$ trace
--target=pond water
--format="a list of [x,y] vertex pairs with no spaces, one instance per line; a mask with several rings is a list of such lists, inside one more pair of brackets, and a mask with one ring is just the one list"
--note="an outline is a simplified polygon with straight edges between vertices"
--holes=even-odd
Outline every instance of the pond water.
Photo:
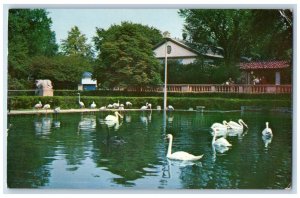
[[[283,189],[290,185],[292,177],[292,117],[290,113],[265,112],[200,113],[196,112],[169,112],[165,115],[161,112],[154,111],[152,112],[129,112],[123,113],[124,117],[119,124],[112,125],[104,121],[105,116],[110,112],[85,113],[50,115],[13,115],[8,117],[8,123],[10,127],[7,138],[7,183],[9,188],[79,189],[220,189]],[[227,140],[232,144],[232,148],[222,154],[217,151],[211,145],[212,137],[210,127],[213,123],[232,120],[236,122],[239,118],[243,119],[250,129],[238,136],[228,136]],[[185,151],[195,155],[204,154],[203,158],[195,162],[169,161],[166,157],[168,142],[164,136],[169,133],[174,136],[172,152]],[[270,123],[274,136],[269,144],[262,139],[262,131],[265,127],[266,120]]]

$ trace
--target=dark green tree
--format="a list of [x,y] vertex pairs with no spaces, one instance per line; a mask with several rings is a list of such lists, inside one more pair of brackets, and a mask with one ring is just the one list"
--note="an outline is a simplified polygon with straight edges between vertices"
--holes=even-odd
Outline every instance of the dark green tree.
[[252,36],[252,41],[248,52],[249,56],[250,56],[256,59],[277,59],[292,60],[292,52],[293,30],[293,16],[291,10],[278,10],[270,9],[268,10],[252,10],[252,20],[250,21],[251,27],[248,34]]
[[55,89],[75,89],[80,82],[82,75],[84,71],[93,71],[92,66],[90,62],[86,58],[79,56],[64,56],[60,56],[50,57],[40,56],[34,57],[30,66],[30,69],[34,78],[35,79],[39,78],[46,79],[50,79],[53,83]]
[[162,82],[160,75],[161,65],[154,56],[152,48],[158,42],[162,40],[162,36],[158,30],[143,25],[126,22],[122,22],[121,25],[112,25],[108,30],[97,28],[97,34],[93,39],[95,43],[95,47],[98,52],[98,63],[93,75],[103,87],[111,88],[116,87],[120,87],[125,88],[129,86],[134,86],[141,87],[149,85],[156,85]]
[[64,40],[62,40],[61,49],[63,54],[68,56],[72,55],[71,56],[77,55],[75,56],[81,56],[92,59],[91,58],[93,57],[92,53],[93,54],[91,45],[87,43],[87,39],[85,35],[81,33],[78,27],[74,25],[68,33],[68,37]]
[[219,46],[223,48],[224,52],[224,61],[226,65],[234,65],[239,61],[241,56],[249,44],[250,41],[248,32],[249,28],[249,20],[251,16],[251,12],[249,10],[211,9],[207,10],[201,9],[183,9],[179,11],[179,15],[185,19],[184,31],[187,35],[186,41],[187,40],[194,45],[199,46],[200,50],[203,50],[203,46]]
[[41,55],[46,56],[52,56],[57,53],[58,47],[55,41],[55,34],[50,28],[52,23],[51,19],[47,15],[49,14],[43,9],[10,9],[8,19],[8,67],[9,83],[9,87],[18,87],[22,88],[22,86],[17,86],[17,81],[20,80],[22,81],[27,80],[30,75],[29,64],[32,57]]

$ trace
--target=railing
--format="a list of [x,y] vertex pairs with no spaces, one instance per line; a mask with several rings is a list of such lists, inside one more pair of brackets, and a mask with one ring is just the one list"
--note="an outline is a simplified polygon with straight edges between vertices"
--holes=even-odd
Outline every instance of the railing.
[[[292,86],[290,85],[251,85],[237,84],[231,85],[209,84],[167,84],[167,92],[198,93],[240,93],[255,94],[259,94],[268,93],[273,94],[292,93]],[[163,92],[164,90],[163,84],[162,86],[144,87],[145,88],[133,87],[127,88],[126,91],[133,92]],[[8,90],[8,96],[25,95],[35,95],[35,90]],[[60,91],[67,92],[75,92],[78,90],[54,90],[54,95]],[[124,91],[126,89],[116,88],[112,91]]]
[[[231,85],[209,84],[168,84],[167,87],[167,91],[170,92],[180,92],[203,93],[247,93],[251,94],[270,93],[291,93],[292,91],[292,86],[290,85],[269,85],[271,84],[263,85],[251,85],[237,84]],[[165,91],[163,85],[159,86],[142,88],[134,87],[127,88],[126,91],[141,92],[161,92]],[[125,89],[113,89],[116,91],[124,91]]]

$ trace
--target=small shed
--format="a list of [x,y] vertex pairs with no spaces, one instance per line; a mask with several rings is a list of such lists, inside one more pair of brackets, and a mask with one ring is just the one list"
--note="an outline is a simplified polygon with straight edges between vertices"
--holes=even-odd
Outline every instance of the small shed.
[[278,85],[282,84],[282,82],[289,84],[290,84],[291,73],[290,72],[290,64],[288,61],[282,60],[273,60],[271,61],[256,61],[244,62],[240,63],[240,68],[242,72],[242,74],[246,82],[244,83],[249,84],[255,84],[255,79],[257,80],[258,84],[273,84]]
[[78,85],[78,90],[96,90],[97,88],[97,80],[93,80],[92,77],[92,73],[90,72],[84,72],[82,76],[81,82],[82,83]]

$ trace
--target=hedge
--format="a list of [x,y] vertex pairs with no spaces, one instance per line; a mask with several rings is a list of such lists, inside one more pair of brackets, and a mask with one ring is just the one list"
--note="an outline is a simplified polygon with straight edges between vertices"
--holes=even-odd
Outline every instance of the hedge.
[[[205,106],[205,110],[237,110],[241,108],[241,106],[257,106],[274,108],[275,107],[291,107],[292,103],[290,99],[284,99],[282,98],[278,99],[273,97],[273,99],[249,98],[232,98],[210,97],[175,97],[169,96],[167,103],[171,105],[176,109],[181,109],[196,108],[196,106]],[[37,102],[40,101],[44,104],[50,104],[52,108],[59,106],[63,109],[79,108],[78,97],[72,96],[57,96],[49,97],[27,96],[12,96],[14,97],[9,97],[8,104],[11,110],[22,109],[32,109]],[[87,108],[88,108],[93,101],[97,104],[97,108],[118,102],[119,100],[120,104],[125,104],[126,101],[130,101],[133,105],[131,108],[139,108],[147,102],[151,103],[153,108],[159,105],[162,107],[163,105],[163,97],[127,97],[119,96],[115,97],[91,96],[81,96],[81,101],[83,101]]]

